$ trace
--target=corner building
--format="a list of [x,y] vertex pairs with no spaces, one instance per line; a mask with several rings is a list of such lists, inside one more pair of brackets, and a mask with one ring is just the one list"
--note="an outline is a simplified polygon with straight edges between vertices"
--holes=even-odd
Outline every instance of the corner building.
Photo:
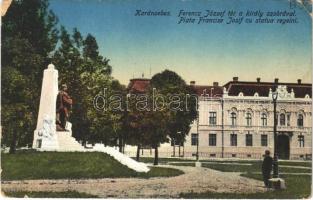
[[[212,86],[205,86],[197,85],[193,80],[189,84],[197,90],[199,109],[199,118],[191,125],[191,129],[183,144],[175,144],[175,140],[169,143],[161,144],[159,151],[160,157],[193,157],[197,154],[197,145],[200,159],[213,158],[235,158],[258,159],[262,158],[264,151],[268,149],[273,153],[274,149],[274,135],[273,131],[274,121],[274,110],[272,95],[276,85],[278,93],[276,115],[277,113],[277,151],[280,159],[311,159],[312,151],[311,135],[312,131],[312,85],[308,84],[302,83],[300,79],[293,83],[280,83],[278,79],[273,82],[261,82],[261,78],[257,78],[255,82],[239,81],[238,77],[234,77],[233,80],[220,87],[216,81]],[[149,82],[146,78],[143,85],[141,79],[132,79],[128,89],[139,91],[144,91]],[[154,153],[152,149],[147,148],[141,150],[141,156],[153,156]],[[126,147],[125,152],[132,156],[136,154],[135,148],[131,147]]]

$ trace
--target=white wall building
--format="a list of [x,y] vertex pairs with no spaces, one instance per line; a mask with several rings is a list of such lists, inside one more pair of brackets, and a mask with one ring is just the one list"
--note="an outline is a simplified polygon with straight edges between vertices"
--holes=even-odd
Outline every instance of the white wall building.
[[[234,77],[233,80],[221,87],[215,82],[210,86],[198,86],[193,80],[191,83],[198,93],[199,109],[199,119],[192,124],[190,132],[183,145],[163,144],[159,149],[159,153],[160,157],[169,157],[173,156],[190,157],[195,156],[197,152],[197,145],[200,158],[262,158],[264,151],[268,149],[273,153],[274,149],[274,135],[273,131],[274,119],[272,92],[277,88],[278,95],[277,104],[277,151],[280,159],[310,159],[312,152],[311,136],[312,130],[312,88],[311,84],[303,84],[299,79],[297,83],[280,83],[277,78],[274,82],[261,82],[260,78],[255,82],[238,81],[238,77]],[[154,156],[153,150],[145,149],[142,152],[142,156]],[[126,153],[134,155],[132,150],[126,148]]]

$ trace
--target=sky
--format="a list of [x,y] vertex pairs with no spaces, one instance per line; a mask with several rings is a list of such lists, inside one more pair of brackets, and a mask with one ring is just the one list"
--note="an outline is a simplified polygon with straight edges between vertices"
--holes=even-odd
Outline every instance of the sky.
[[[169,0],[54,0],[50,0],[50,9],[59,17],[59,24],[65,26],[70,32],[75,26],[85,36],[89,33],[96,37],[101,55],[110,59],[110,63],[113,68],[113,76],[124,84],[128,84],[129,79],[142,77],[149,78],[154,74],[167,69],[172,70],[179,74],[187,83],[192,80],[201,85],[211,85],[214,81],[224,84],[236,76],[243,81],[254,81],[258,76],[263,81],[274,81],[274,78],[279,78],[280,82],[295,82],[300,78],[304,82],[311,83],[312,72],[311,68],[312,42],[311,38],[312,32],[311,18],[306,8],[300,5],[290,4],[289,0]],[[276,23],[270,24],[245,23],[237,24],[178,24],[180,9],[189,12],[199,12],[206,13],[206,10],[219,11],[225,11],[225,22],[228,21],[227,11],[231,10],[245,13],[249,10],[266,12],[271,11],[295,11],[297,23],[281,24]],[[149,11],[169,11],[171,16],[135,16],[136,10]]]

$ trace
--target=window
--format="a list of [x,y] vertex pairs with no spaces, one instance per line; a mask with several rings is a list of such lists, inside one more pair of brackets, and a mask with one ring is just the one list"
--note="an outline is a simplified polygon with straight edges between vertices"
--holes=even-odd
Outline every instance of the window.
[[288,113],[287,116],[287,126],[290,126],[290,113]]
[[216,134],[209,134],[209,146],[216,146]]
[[266,134],[262,134],[261,137],[261,146],[268,146],[268,136]]
[[237,134],[234,134],[234,133],[230,135],[230,145],[233,146],[237,146]]
[[298,127],[303,127],[303,115],[301,114],[298,115],[297,123]]
[[280,114],[280,126],[285,126],[285,114]]
[[249,131],[247,135],[246,133],[246,146],[252,146],[253,144],[253,138],[251,133],[250,135]]
[[236,114],[237,113],[233,112],[231,114],[231,124],[232,126],[236,126]]
[[174,146],[175,143],[175,146],[183,146],[181,141],[180,143],[179,140],[178,140],[174,138],[172,138],[171,141],[171,146]]
[[267,114],[266,113],[262,113],[261,118],[261,122],[262,126],[267,126]]
[[192,133],[191,136],[191,144],[192,146],[196,146],[198,143],[198,134],[196,133]]
[[247,113],[246,116],[246,118],[247,126],[251,126],[252,124],[252,120],[251,113]]
[[209,115],[209,124],[212,125],[216,125],[216,112],[210,112]]
[[304,147],[304,135],[299,135],[298,138],[299,143],[299,147]]
[[41,139],[37,139],[36,143],[36,147],[39,148],[41,148],[42,144],[42,140]]

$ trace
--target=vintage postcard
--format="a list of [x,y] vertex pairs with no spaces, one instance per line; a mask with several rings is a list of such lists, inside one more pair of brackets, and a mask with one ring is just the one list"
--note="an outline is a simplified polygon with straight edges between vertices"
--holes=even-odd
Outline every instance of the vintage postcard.
[[234,199],[311,199],[312,186],[312,0],[44,0],[1,0],[1,197],[6,198],[100,198],[145,199],[149,198]]

